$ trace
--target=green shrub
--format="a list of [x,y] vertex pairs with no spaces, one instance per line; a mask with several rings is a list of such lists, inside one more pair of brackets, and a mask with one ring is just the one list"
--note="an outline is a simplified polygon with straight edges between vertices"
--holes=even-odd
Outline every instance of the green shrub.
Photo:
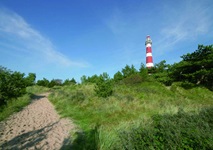
[[195,84],[188,82],[182,82],[180,86],[184,88],[185,89],[190,89],[196,86]]
[[96,84],[95,89],[94,89],[96,93],[99,97],[103,97],[105,98],[112,95],[113,92],[112,87],[112,82],[108,75],[105,73],[104,72],[102,76],[101,74]]
[[0,121],[1,121],[7,118],[15,112],[17,112],[23,109],[23,107],[27,106],[30,102],[31,100],[31,96],[30,94],[27,94],[23,95],[23,96],[16,99],[12,99],[6,103],[8,104],[6,105],[0,106]]
[[36,94],[40,94],[46,92],[50,92],[50,88],[45,87],[36,85],[32,86],[30,86],[26,88],[26,91],[29,93]]
[[84,132],[77,132],[75,135],[76,137],[72,144],[71,148],[69,149],[88,150],[99,150],[100,148],[100,139],[99,135],[100,133],[99,129],[99,125],[96,125],[94,128]]
[[27,83],[25,78],[24,77],[24,73],[17,72],[13,72],[5,68],[0,66],[0,106],[3,105],[4,105],[10,100],[17,97],[21,96],[26,93],[26,89]]
[[213,149],[213,121],[212,117],[213,113],[213,108],[203,109],[199,114],[194,113],[187,113],[180,109],[177,114],[173,115],[156,115],[152,117],[153,121],[151,125],[143,126],[137,128],[133,128],[129,131],[126,131],[119,133],[121,144],[123,149],[131,150],[138,149],[198,149],[196,150],[205,149]]
[[125,99],[128,101],[133,101],[134,99],[134,97],[132,95],[128,94],[129,95],[125,95],[124,98]]
[[50,81],[45,78],[42,79],[44,80],[39,80],[37,81],[37,85],[40,86],[48,87],[50,82],[48,82]]
[[85,94],[81,91],[77,91],[75,92],[74,92],[69,95],[71,97],[69,99],[74,102],[81,102],[85,100],[86,98]]
[[134,74],[124,79],[123,80],[124,83],[130,85],[139,84],[143,82],[143,77],[141,75],[137,74]]

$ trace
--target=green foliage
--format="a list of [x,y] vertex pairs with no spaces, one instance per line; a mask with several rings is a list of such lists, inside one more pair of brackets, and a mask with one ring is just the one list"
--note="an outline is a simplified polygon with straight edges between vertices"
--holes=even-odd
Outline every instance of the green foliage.
[[133,75],[126,77],[128,78],[123,79],[123,83],[127,85],[133,85],[142,83],[144,81],[142,76],[139,74],[133,74]]
[[27,93],[30,93],[36,95],[37,94],[41,94],[45,92],[50,92],[50,88],[36,85],[32,86],[30,86],[26,88]]
[[152,68],[149,71],[157,81],[164,83],[166,85],[171,85],[173,81],[174,82],[178,81],[185,82],[189,82],[194,84],[201,85],[205,86],[212,90],[213,90],[213,45],[206,46],[200,45],[198,45],[198,50],[190,54],[189,52],[188,54],[181,56],[183,60],[178,63],[171,65],[166,64],[166,61],[164,60],[157,64]]
[[[52,94],[50,94],[49,98],[62,117],[70,117],[81,129],[80,133],[76,135],[74,140],[78,149],[88,149],[88,147],[97,147],[93,145],[99,145],[100,149],[106,150],[111,149],[123,149],[122,145],[119,141],[117,131],[128,131],[129,128],[137,128],[142,123],[146,123],[147,127],[154,121],[150,119],[150,117],[157,114],[169,114],[173,115],[177,113],[179,106],[183,108],[185,112],[196,111],[200,108],[213,105],[213,93],[208,89],[201,87],[194,87],[187,89],[181,87],[184,86],[188,86],[180,83],[171,85],[171,89],[156,81],[143,81],[142,83],[133,85],[117,84],[113,84],[113,94],[105,100],[101,97],[96,96],[96,93],[94,92],[95,84],[86,84],[63,86],[53,90]],[[99,140],[95,142],[93,133],[95,125],[99,124],[98,134]],[[82,146],[76,143],[86,143]]]
[[60,79],[53,79],[50,81],[45,78],[41,79],[43,80],[38,80],[37,83],[38,86],[41,86],[51,88],[55,86],[72,85],[73,83],[73,85],[77,83],[73,77],[71,80],[67,79],[62,83],[62,80]]
[[17,72],[13,72],[5,68],[0,66],[0,106],[6,104],[6,102],[13,98],[17,98],[17,97],[21,96],[26,93],[26,86],[28,86],[30,82],[30,78],[31,74],[26,78],[24,78],[24,73]]
[[55,86],[61,86],[62,84],[62,80],[60,79],[52,79],[51,81],[47,80],[49,79],[43,78],[43,80],[38,80],[37,83],[38,86],[48,87],[51,88]]
[[141,65],[139,69],[139,72],[143,79],[147,79],[148,75],[148,70],[144,64],[142,62]]
[[51,88],[55,86],[61,86],[62,84],[62,80],[60,79],[53,79],[49,82],[48,87]]
[[0,121],[1,121],[7,118],[14,113],[19,111],[21,110],[30,103],[32,98],[35,98],[33,97],[37,94],[40,94],[45,92],[49,92],[50,89],[45,87],[34,85],[35,86],[30,86],[26,88],[26,92],[28,92],[22,96],[17,98],[13,98],[7,101],[6,105],[0,106]]
[[99,76],[95,75],[94,75],[90,77],[88,77],[87,82],[90,83],[97,83],[99,79]]
[[100,75],[95,87],[95,89],[94,89],[96,93],[98,96],[106,98],[107,97],[111,95],[112,95],[113,89],[112,80],[110,79],[108,74],[106,73],[104,73]]
[[171,66],[165,63],[167,62],[164,60],[160,62],[153,67],[151,72],[154,74],[152,74],[153,76],[157,81],[162,83],[168,86],[170,86],[172,84],[173,80],[169,75],[170,68]]
[[212,131],[213,133],[213,121],[211,116],[213,115],[213,107],[204,109],[198,114],[194,113],[187,113],[180,109],[177,114],[173,115],[168,114],[162,115],[154,115],[152,118],[152,124],[141,125],[139,128],[133,128],[129,131],[124,131],[120,133],[120,138],[123,148],[127,150],[146,149],[198,149],[196,150],[205,149],[213,149],[213,141],[212,143],[213,136]]
[[166,68],[167,70],[169,65],[165,63],[167,62],[164,60],[162,61],[157,64],[155,64],[156,73],[157,72],[162,72],[166,71]]
[[36,75],[35,73],[29,73],[27,77],[25,78],[26,84],[27,86],[31,86],[35,85]]
[[67,79],[64,81],[63,85],[69,85],[76,84],[77,83],[75,79],[73,77],[71,80]]
[[84,84],[87,82],[87,76],[85,75],[84,74],[81,78],[81,83]]
[[71,149],[82,150],[99,150],[100,148],[99,128],[98,124],[97,126],[96,124],[95,128],[88,131],[83,132],[79,132],[75,133],[76,138],[75,139],[72,143],[72,145]]
[[69,95],[68,99],[72,102],[76,103],[77,101],[77,103],[82,102],[86,99],[85,95],[82,91],[78,90],[79,91],[74,91],[69,94],[67,95]]
[[206,46],[200,45],[198,45],[198,50],[190,54],[189,53],[187,54],[182,56],[183,60],[180,62],[173,65],[171,69],[171,77],[176,81],[186,81],[199,85],[203,85],[211,89],[213,89],[213,45]]
[[81,77],[81,82],[82,84],[89,83],[97,83],[99,79],[99,76],[95,74],[96,75],[94,75],[90,77],[88,77],[84,75]]
[[42,79],[44,80],[39,80],[37,81],[37,85],[40,86],[48,87],[50,82],[48,82],[50,81],[45,78]]
[[121,72],[119,70],[118,72],[114,74],[114,81],[117,82],[121,81],[123,78],[123,76]]
[[22,110],[22,108],[29,104],[31,99],[31,95],[30,94],[26,94],[22,96],[15,99],[11,99],[10,101],[7,101],[7,105],[0,106],[0,121],[1,121],[7,118],[12,114],[15,112],[17,112],[21,110]]
[[173,81],[169,76],[168,72],[164,71],[165,72],[161,72],[153,74],[153,76],[157,81],[162,83],[166,85],[166,86],[170,86],[171,85]]
[[140,83],[143,81],[147,81],[148,79],[148,70],[143,63],[142,65],[141,63],[141,68],[140,66],[139,71],[135,69],[135,68],[132,64],[131,67],[128,65],[126,65],[122,70],[122,72],[118,71],[118,72],[114,74],[114,78],[113,78],[116,84],[117,83],[123,83],[128,85]]
[[128,65],[126,65],[125,68],[122,69],[123,77],[125,78],[132,75],[137,73],[137,71],[134,66],[135,65],[131,65],[131,67]]

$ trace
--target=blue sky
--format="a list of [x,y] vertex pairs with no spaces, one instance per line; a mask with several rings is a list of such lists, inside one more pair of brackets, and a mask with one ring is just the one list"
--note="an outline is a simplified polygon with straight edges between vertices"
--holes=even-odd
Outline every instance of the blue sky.
[[164,0],[160,1],[156,0],[57,0],[46,1],[40,0],[33,1],[25,0],[13,1],[15,0],[0,0],[0,65],[4,66],[13,71],[19,71],[27,74],[30,72],[36,73],[38,80],[44,77],[48,79],[65,79],[74,77],[78,81],[80,81],[80,77],[84,75],[89,76],[106,72],[112,77],[118,71],[125,67],[126,64],[130,65],[132,64],[138,69],[141,63],[145,63],[145,39],[147,35],[150,35],[153,42],[152,48],[153,54],[153,62],[157,63],[163,60],[170,64],[181,61],[180,56],[196,51],[198,44],[208,45],[213,44],[213,0],[177,0],[179,1]]

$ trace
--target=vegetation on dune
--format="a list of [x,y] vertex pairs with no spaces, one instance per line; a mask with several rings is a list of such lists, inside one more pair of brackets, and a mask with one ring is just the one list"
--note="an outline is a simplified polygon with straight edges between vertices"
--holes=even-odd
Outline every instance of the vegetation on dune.
[[[127,65],[120,71],[116,72],[112,78],[106,73],[89,77],[83,75],[81,78],[81,84],[77,84],[74,78],[63,81],[59,79],[54,79],[50,81],[45,78],[38,80],[35,86],[35,74],[29,74],[27,78],[22,74],[18,72],[12,72],[2,67],[0,70],[0,102],[5,111],[10,107],[19,109],[24,105],[13,105],[13,102],[17,103],[27,104],[30,96],[23,93],[33,93],[35,94],[46,91],[51,91],[49,98],[56,108],[62,117],[69,117],[79,126],[79,130],[74,136],[72,143],[72,148],[77,149],[174,149],[213,149],[212,125],[213,89],[213,45],[207,46],[199,45],[197,50],[190,54],[183,55],[181,61],[172,65],[166,64],[165,60],[161,61],[152,68],[148,70],[142,63],[138,70],[132,65]],[[22,96],[25,98],[18,98]]]
[[[183,59],[178,63],[176,63],[172,65],[167,65],[166,66],[165,61],[160,62],[157,67],[158,68],[154,67],[152,71],[157,73],[156,75],[156,79],[160,81],[169,85],[173,82],[181,81],[182,82],[187,82],[193,84],[205,86],[211,90],[213,90],[213,45],[206,46],[200,45],[198,45],[198,49],[192,53],[191,54],[189,53],[180,57]],[[159,68],[160,69],[162,70],[160,72]]]
[[35,95],[50,91],[50,89],[45,87],[35,85],[33,86],[28,86],[26,89],[26,93],[23,95],[16,98],[12,98],[7,101],[6,104],[2,105],[0,108],[0,121],[1,121],[7,118],[12,114],[21,110],[26,106],[29,104],[30,104],[31,100],[35,97]]
[[15,99],[19,97],[24,95],[26,92],[26,87],[29,86],[33,85],[35,84],[35,80],[36,76],[34,73],[29,73],[29,74],[26,78],[24,73],[16,72],[18,71],[13,72],[9,70],[6,68],[0,66],[0,106],[4,105],[9,101],[12,99]]
[[29,73],[26,77],[25,74],[16,71],[14,72],[5,68],[0,66],[0,121],[4,120],[5,119],[15,112],[17,112],[30,103],[32,98],[34,97],[34,94],[38,94],[49,90],[49,89],[35,85],[36,74],[34,73]]
[[30,94],[26,94],[22,96],[15,99],[11,99],[11,100],[7,102],[7,104],[0,107],[0,121],[1,121],[7,118],[12,114],[15,112],[17,112],[21,110],[22,110],[22,108],[26,106],[30,103],[31,96]]
[[77,132],[77,141],[74,142],[79,146],[81,142],[86,141],[87,145],[83,144],[87,150],[91,145],[90,137],[94,139],[94,134],[98,134],[98,145],[103,149],[113,149],[115,145],[121,147],[119,136],[120,131],[127,131],[131,128],[136,128],[138,125],[151,123],[150,119],[153,115],[162,114],[162,115],[166,114],[175,115],[178,111],[182,107],[186,114],[192,111],[198,112],[202,107],[212,106],[213,93],[206,88],[198,87],[186,89],[180,86],[180,83],[174,83],[169,89],[163,85],[157,82],[150,81],[146,81],[142,83],[134,85],[116,84],[113,89],[113,94],[109,97],[104,98],[97,96],[94,90],[95,88],[95,84],[75,85],[58,88],[50,95],[50,99],[56,107],[56,108],[63,117],[71,117],[75,122],[84,132],[80,134]]
[[15,72],[8,70],[8,69],[1,66],[0,67],[0,121],[4,120],[5,119],[11,115],[11,114],[20,110],[25,106],[29,104],[30,103],[31,95],[27,93],[26,88],[35,84],[35,80],[36,76],[34,73],[29,73],[27,77],[25,77],[25,75],[26,74],[15,71]]
[[[212,78],[209,76],[212,72],[211,62],[213,58],[211,56],[213,52],[212,46],[199,46],[197,51],[191,54],[187,54],[181,62],[173,65],[166,64],[166,61],[162,61],[149,70],[142,64],[138,71],[133,65],[126,65],[122,70],[117,72],[111,80],[107,75],[104,80],[103,75],[94,75],[90,77],[82,76],[82,84],[78,85],[73,85],[61,87],[57,89],[50,95],[50,99],[62,116],[72,118],[79,126],[83,132],[77,132],[72,146],[76,149],[165,149],[178,148],[183,149],[194,148],[197,144],[199,148],[212,149],[212,137],[210,133],[212,132],[212,121],[210,117],[212,112],[213,96],[211,89]],[[198,75],[203,69],[202,65],[205,65],[206,74],[202,75]],[[194,59],[202,54],[206,56],[201,59]],[[205,62],[200,63],[195,62],[200,61],[206,59]],[[185,68],[183,72],[181,68]],[[199,63],[201,66],[197,66]]]
[[203,109],[198,113],[187,113],[180,109],[177,114],[172,115],[168,114],[160,115],[156,115],[152,116],[152,122],[150,123],[141,125],[140,127],[132,128],[128,131],[120,131],[119,135],[121,142],[121,149],[133,150],[150,149],[198,149],[196,150],[205,149],[213,149],[213,121],[211,116],[213,115],[213,107]]

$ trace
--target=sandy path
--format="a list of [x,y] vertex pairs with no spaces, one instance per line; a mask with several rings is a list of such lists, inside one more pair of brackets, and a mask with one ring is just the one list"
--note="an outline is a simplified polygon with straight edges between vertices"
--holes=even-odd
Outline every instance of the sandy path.
[[48,95],[46,94],[38,96],[35,100],[21,111],[9,117],[6,121],[0,122],[0,149],[40,149],[44,150],[45,149],[52,150],[56,149],[57,150],[61,148],[67,144],[69,140],[69,134],[70,130],[74,128],[72,122],[66,119],[61,119],[55,110],[53,106],[46,97]]

